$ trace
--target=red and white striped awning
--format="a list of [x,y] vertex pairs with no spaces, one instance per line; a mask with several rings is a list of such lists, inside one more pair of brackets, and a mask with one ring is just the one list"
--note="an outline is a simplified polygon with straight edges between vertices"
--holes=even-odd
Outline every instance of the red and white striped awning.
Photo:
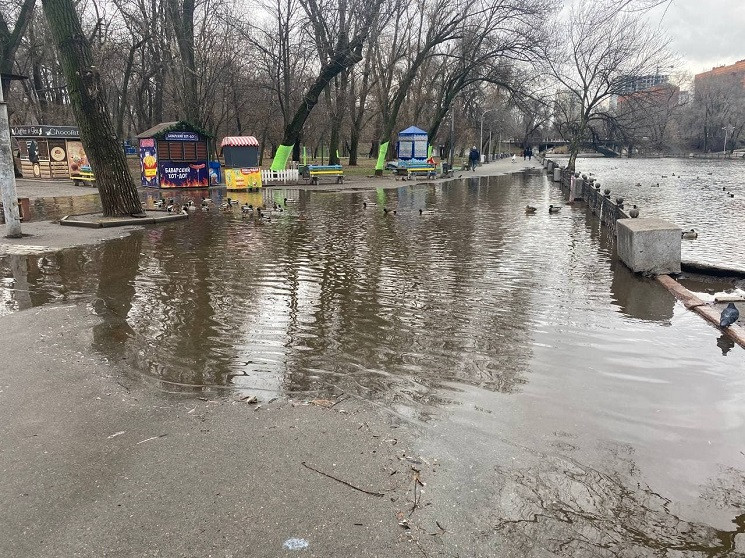
[[224,137],[221,143],[221,147],[230,146],[254,146],[258,147],[259,144],[256,138],[252,136],[231,136],[227,137]]

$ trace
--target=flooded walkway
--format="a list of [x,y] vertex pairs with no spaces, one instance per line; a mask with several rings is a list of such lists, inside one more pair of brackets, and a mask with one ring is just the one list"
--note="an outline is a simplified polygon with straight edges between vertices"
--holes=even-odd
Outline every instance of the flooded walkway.
[[[480,555],[550,556],[722,556],[745,552],[745,455],[745,361],[742,350],[719,339],[719,332],[682,307],[658,284],[635,276],[616,260],[611,237],[581,206],[564,206],[560,191],[537,172],[359,193],[271,191],[237,196],[242,203],[281,205],[265,219],[217,209],[195,212],[188,221],[142,231],[97,247],[75,248],[52,254],[4,257],[0,262],[2,314],[56,302],[88,304],[104,321],[93,328],[92,349],[112,361],[125,362],[162,390],[191,393],[332,398],[342,394],[378,404],[421,430],[419,450],[431,506],[420,511],[423,518],[450,523],[441,551],[456,556],[456,543],[468,544]],[[524,214],[527,203],[539,207],[535,215]],[[548,205],[563,205],[560,214],[549,214]]]

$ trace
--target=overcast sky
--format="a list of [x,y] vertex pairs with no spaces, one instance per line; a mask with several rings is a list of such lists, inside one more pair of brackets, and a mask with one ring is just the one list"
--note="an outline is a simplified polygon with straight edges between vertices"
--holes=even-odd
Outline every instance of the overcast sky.
[[672,40],[672,48],[680,54],[685,69],[694,74],[709,70],[715,66],[729,64],[745,59],[745,0],[671,0],[669,4],[657,9],[653,13],[653,22],[658,23],[669,35]]

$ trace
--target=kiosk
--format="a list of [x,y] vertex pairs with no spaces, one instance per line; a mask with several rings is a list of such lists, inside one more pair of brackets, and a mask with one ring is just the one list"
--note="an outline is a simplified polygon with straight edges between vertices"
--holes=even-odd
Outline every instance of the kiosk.
[[428,133],[414,126],[412,126],[399,133],[397,145],[397,159],[404,161],[413,160],[426,161],[428,154]]
[[254,136],[230,136],[222,139],[221,149],[225,162],[225,182],[227,190],[250,190],[257,189],[262,186],[261,171],[258,165],[259,155],[259,144]]
[[399,133],[397,145],[397,154],[399,163],[396,169],[396,174],[407,179],[419,177],[434,178],[436,175],[436,166],[433,159],[428,158],[428,135],[425,131],[413,126],[412,126]]
[[78,126],[27,125],[27,126],[14,126],[10,128],[11,135],[16,141],[20,158],[21,170],[24,178],[47,179],[71,179],[77,184],[81,184],[86,181],[94,181],[85,151],[81,142]]
[[138,134],[141,169],[141,182],[143,187],[168,188],[208,188],[210,184],[208,162],[208,143],[212,136],[185,121],[160,123],[150,129]]

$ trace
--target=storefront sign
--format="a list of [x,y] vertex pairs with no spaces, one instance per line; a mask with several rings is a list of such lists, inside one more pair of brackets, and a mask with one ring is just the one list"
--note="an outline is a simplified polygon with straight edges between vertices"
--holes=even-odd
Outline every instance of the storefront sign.
[[164,139],[167,141],[183,141],[194,142],[199,141],[199,134],[192,132],[169,132],[165,134]]
[[61,126],[41,125],[39,126],[15,126],[10,128],[11,135],[15,137],[47,137],[70,138],[80,138],[79,128],[75,126]]
[[183,162],[161,161],[158,164],[161,188],[207,188],[209,185],[209,174],[206,161],[200,161],[189,163]]

